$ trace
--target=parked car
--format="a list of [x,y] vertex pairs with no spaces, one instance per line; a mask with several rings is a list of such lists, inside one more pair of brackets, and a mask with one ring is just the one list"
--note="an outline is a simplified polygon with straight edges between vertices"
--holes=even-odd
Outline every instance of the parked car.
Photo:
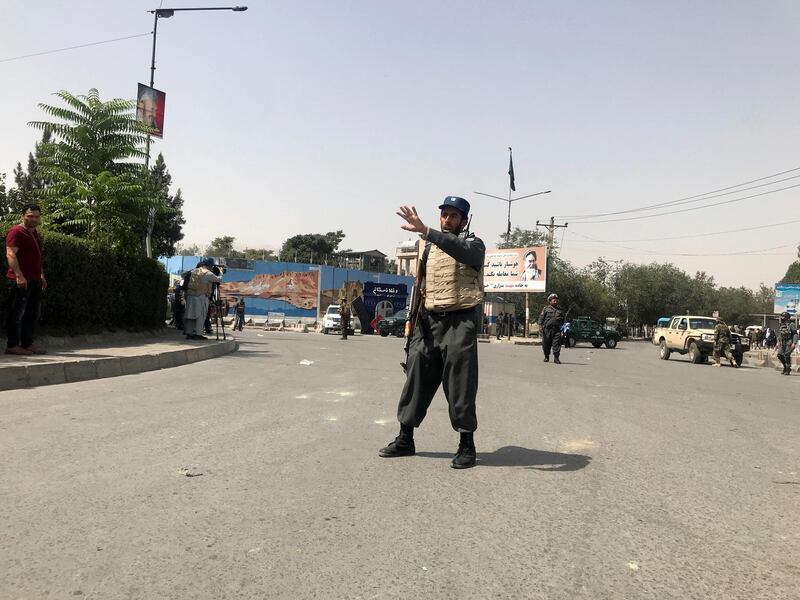
[[569,332],[567,335],[565,342],[568,347],[573,347],[579,342],[584,341],[588,341],[596,348],[600,348],[603,344],[610,349],[614,349],[621,338],[621,333],[587,317],[578,317],[570,322]]
[[399,337],[404,337],[405,333],[405,327],[408,316],[408,310],[402,310],[393,315],[385,317],[377,322],[377,328],[378,332],[383,338],[392,335]]

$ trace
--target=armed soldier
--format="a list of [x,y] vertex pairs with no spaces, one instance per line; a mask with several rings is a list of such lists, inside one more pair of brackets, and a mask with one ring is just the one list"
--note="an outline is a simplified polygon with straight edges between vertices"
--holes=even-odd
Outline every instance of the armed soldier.
[[558,308],[558,295],[552,292],[548,297],[548,305],[544,307],[540,314],[538,321],[542,334],[544,358],[544,362],[549,362],[550,353],[552,349],[555,364],[561,364],[560,359],[560,353],[562,341],[562,337],[561,328],[564,323],[565,317],[564,312]]
[[783,312],[780,317],[780,321],[777,336],[777,358],[782,363],[783,367],[782,375],[791,375],[791,355],[797,342],[797,337],[798,333],[795,327],[791,322],[791,315],[787,312]]
[[720,367],[720,353],[724,354],[728,359],[732,367],[738,368],[739,365],[736,362],[730,348],[731,340],[731,331],[721,318],[717,317],[714,332],[714,344],[713,357],[715,362],[713,367]]
[[394,441],[379,451],[381,457],[411,456],[415,454],[413,432],[422,422],[438,388],[442,383],[449,407],[452,428],[460,433],[460,442],[451,466],[457,470],[475,466],[476,456],[473,434],[477,427],[475,403],[478,385],[478,365],[477,334],[480,329],[485,247],[483,241],[467,232],[470,204],[461,197],[448,196],[440,206],[440,231],[427,227],[418,216],[415,207],[402,206],[397,214],[407,222],[402,229],[420,234],[426,243],[420,265],[420,279],[425,301],[412,327],[407,364],[407,377],[398,406],[400,433]]
[[347,340],[348,330],[350,327],[350,322],[351,312],[348,294],[345,293],[344,297],[340,299],[339,311],[342,331],[341,340]]

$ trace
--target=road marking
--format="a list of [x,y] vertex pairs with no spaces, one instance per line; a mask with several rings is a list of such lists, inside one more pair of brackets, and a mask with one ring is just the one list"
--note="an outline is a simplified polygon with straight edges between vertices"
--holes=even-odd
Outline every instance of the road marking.
[[577,439],[564,442],[560,443],[560,449],[563,451],[573,452],[580,451],[584,451],[596,447],[597,444],[593,441],[587,438]]
[[374,421],[374,424],[380,425],[384,425],[389,424],[393,422],[393,419],[380,419]]
[[297,396],[294,398],[300,400],[305,399],[309,399],[310,396],[307,394],[302,394]]

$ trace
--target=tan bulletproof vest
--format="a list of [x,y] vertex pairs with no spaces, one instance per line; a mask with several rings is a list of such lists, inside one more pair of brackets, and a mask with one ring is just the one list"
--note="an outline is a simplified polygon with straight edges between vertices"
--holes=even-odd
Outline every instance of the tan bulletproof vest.
[[451,311],[473,307],[481,303],[484,295],[483,274],[483,265],[478,272],[469,266],[459,262],[435,245],[431,244],[425,271],[425,308],[430,311]]
[[188,293],[194,295],[210,295],[211,291],[211,282],[207,281],[204,276],[208,271],[197,267],[196,269],[192,270],[188,285]]

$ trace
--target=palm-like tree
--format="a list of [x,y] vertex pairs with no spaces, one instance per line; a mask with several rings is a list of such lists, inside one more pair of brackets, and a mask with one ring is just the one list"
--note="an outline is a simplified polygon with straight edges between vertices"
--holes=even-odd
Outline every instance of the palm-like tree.
[[44,148],[41,170],[53,183],[45,190],[49,221],[55,227],[122,249],[135,251],[138,244],[135,230],[156,201],[144,191],[142,165],[135,161],[145,157],[143,146],[149,129],[135,119],[135,101],[118,99],[101,102],[98,91],[93,88],[85,95],[76,96],[66,91],[55,93],[67,106],[39,105],[42,110],[60,121],[34,121],[29,124],[35,128],[52,132],[55,139]]

